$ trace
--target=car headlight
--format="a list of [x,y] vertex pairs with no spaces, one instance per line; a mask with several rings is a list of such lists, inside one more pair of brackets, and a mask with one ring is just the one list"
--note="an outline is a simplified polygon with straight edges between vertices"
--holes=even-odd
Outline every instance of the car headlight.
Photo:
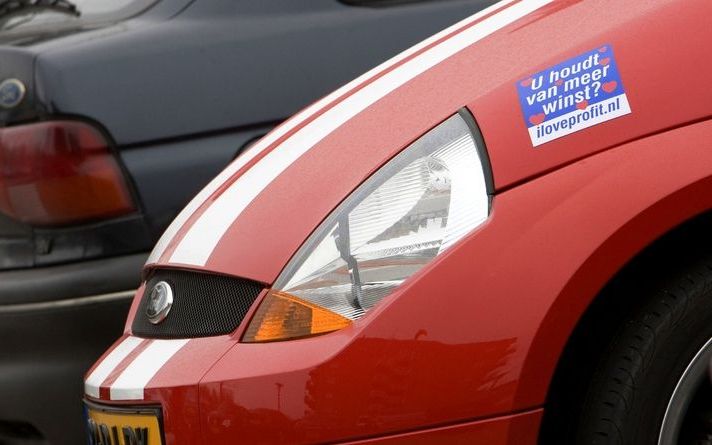
[[319,334],[346,327],[391,293],[408,278],[487,219],[489,211],[489,200],[485,176],[476,141],[466,119],[457,113],[412,144],[391,160],[355,190],[318,228],[290,261],[256,312],[243,338],[245,342],[275,341]]

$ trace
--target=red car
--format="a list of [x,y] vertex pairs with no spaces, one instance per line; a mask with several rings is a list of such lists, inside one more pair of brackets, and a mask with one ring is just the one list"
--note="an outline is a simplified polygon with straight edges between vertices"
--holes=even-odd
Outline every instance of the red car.
[[712,3],[708,0],[625,2],[614,0],[504,0],[423,42],[304,110],[257,143],[203,190],[167,230],[148,262],[123,335],[88,373],[84,387],[91,444],[252,444],[256,443],[473,444],[688,444],[709,442],[711,401],[707,369],[712,353],[712,66]]

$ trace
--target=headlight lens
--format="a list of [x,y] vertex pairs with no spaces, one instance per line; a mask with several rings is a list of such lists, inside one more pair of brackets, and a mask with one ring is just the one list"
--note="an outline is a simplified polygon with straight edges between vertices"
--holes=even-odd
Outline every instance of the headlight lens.
[[282,273],[254,316],[242,340],[249,342],[270,341],[301,337],[332,331],[347,326],[396,289],[400,284],[487,219],[489,211],[489,200],[483,168],[471,130],[464,118],[456,114],[419,139],[389,162],[365,182],[328,217],[301,248]]

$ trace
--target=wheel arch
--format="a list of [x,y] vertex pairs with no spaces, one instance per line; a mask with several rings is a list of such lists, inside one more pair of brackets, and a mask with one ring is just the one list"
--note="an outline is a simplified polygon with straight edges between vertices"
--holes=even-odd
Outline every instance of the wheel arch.
[[[580,314],[558,358],[557,365],[549,383],[541,432],[542,443],[555,443],[563,439],[562,435],[573,433],[578,407],[587,387],[583,382],[589,382],[597,363],[618,330],[635,310],[647,301],[662,277],[671,275],[674,271],[684,269],[688,263],[712,252],[712,210],[708,209],[692,216],[658,236],[640,250],[602,285],[601,289]],[[566,425],[568,429],[562,430],[562,425]],[[575,286],[573,279],[570,286]],[[567,421],[561,421],[566,416]]]
[[[549,418],[572,413],[562,403],[576,395],[572,388],[582,388],[581,380],[603,344],[627,310],[636,307],[636,299],[619,299],[620,291],[633,283],[640,284],[638,279],[667,266],[680,267],[679,258],[699,256],[703,251],[712,252],[712,231],[706,229],[712,226],[712,167],[705,167],[709,171],[702,176],[698,165],[688,178],[677,181],[678,187],[660,190],[658,199],[636,215],[621,224],[618,229],[599,244],[570,277],[552,302],[533,337],[522,366],[515,402],[515,406],[521,406],[531,399],[532,388],[538,388],[547,409],[542,426],[542,438],[551,433]],[[677,140],[676,147],[685,147],[685,128],[698,127],[702,133],[712,134],[711,127],[709,121],[665,133],[663,141]],[[712,163],[712,155],[696,158],[699,147],[686,156],[685,163]],[[653,181],[656,173],[650,173],[646,176]],[[626,146],[615,148],[625,150]]]

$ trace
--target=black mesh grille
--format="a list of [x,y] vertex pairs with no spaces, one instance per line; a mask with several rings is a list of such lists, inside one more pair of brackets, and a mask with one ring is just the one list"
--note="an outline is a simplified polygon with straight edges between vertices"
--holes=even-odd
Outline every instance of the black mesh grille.
[[[244,279],[202,273],[177,270],[156,270],[149,277],[132,327],[133,335],[149,338],[189,338],[221,335],[230,333],[236,329],[263,288],[259,283]],[[165,281],[172,287],[174,299],[172,307],[165,320],[156,325],[149,322],[146,311],[151,290],[159,281]]]

